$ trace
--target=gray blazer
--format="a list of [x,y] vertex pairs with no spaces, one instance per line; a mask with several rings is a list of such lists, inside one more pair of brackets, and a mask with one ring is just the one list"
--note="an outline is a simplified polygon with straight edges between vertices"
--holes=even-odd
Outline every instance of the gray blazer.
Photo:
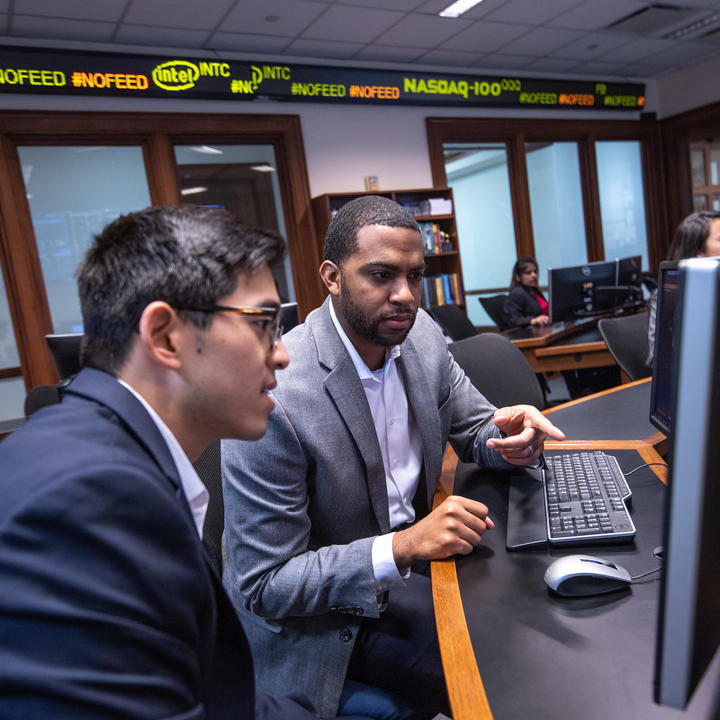
[[[226,441],[222,443],[226,564],[224,582],[250,639],[260,688],[277,693],[303,692],[312,699],[321,715],[335,715],[361,617],[379,618],[370,548],[376,536],[390,531],[386,482],[380,448],[364,390],[351,359],[332,322],[327,301],[283,339],[291,359],[288,369],[278,373],[278,386],[274,392],[276,408],[270,416],[267,435],[259,442]],[[437,485],[448,440],[462,461],[495,467],[509,467],[498,454],[484,447],[488,438],[501,436],[491,421],[495,408],[477,391],[452,358],[439,328],[421,309],[396,361],[421,434],[428,508]]]

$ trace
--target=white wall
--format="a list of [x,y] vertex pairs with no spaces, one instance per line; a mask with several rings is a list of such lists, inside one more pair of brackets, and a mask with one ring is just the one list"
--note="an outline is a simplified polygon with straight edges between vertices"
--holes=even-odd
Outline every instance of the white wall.
[[720,57],[698,65],[666,76],[657,80],[657,91],[660,102],[657,111],[659,119],[664,118],[720,101],[720,83],[716,80],[720,75]]

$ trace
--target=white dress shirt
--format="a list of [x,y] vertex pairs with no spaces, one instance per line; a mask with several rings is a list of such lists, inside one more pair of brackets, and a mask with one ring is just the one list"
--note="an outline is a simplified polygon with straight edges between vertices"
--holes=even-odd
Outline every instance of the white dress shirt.
[[133,388],[119,378],[118,382],[131,392],[143,405],[160,432],[170,452],[179,476],[181,486],[190,506],[197,531],[202,540],[204,521],[209,501],[209,494],[182,448],[168,427],[146,400]]
[[[331,302],[329,307],[332,320],[354,364],[364,389],[373,419],[380,448],[385,472],[390,526],[394,527],[415,520],[415,513],[412,502],[417,490],[422,466],[422,445],[419,431],[408,403],[407,395],[395,361],[400,355],[400,346],[392,346],[386,353],[386,359],[383,367],[375,371],[369,369],[340,325]],[[383,592],[393,585],[402,585],[409,574],[401,576],[398,571],[392,550],[393,532],[375,538],[372,548],[372,562],[378,592]]]

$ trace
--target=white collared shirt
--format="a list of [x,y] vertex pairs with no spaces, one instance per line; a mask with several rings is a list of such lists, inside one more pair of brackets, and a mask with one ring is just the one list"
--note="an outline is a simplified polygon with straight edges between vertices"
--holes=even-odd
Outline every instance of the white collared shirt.
[[[364,389],[373,419],[385,471],[390,526],[394,527],[415,520],[415,513],[412,502],[417,490],[422,466],[422,444],[420,434],[409,405],[405,389],[395,361],[400,355],[400,346],[392,346],[386,354],[386,359],[383,367],[375,371],[369,369],[344,331],[337,318],[331,301],[330,314],[337,331],[353,362]],[[392,585],[403,584],[403,578],[397,570],[392,549],[393,532],[375,538],[372,548],[372,560],[376,584],[380,593]]]
[[179,476],[181,486],[190,506],[197,531],[202,540],[204,521],[209,501],[209,494],[190,461],[175,437],[171,431],[150,404],[133,388],[126,382],[118,378],[118,382],[131,392],[143,405],[160,432],[170,452]]

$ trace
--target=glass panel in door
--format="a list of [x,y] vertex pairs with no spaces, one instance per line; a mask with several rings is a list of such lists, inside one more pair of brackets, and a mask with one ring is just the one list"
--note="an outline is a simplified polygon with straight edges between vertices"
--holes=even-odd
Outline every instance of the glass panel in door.
[[[183,202],[226,208],[248,225],[268,229],[287,238],[273,145],[213,145],[175,146],[175,155]],[[292,277],[289,253],[283,266],[272,269],[282,302],[295,302],[295,292]]]
[[20,362],[2,273],[0,270],[0,434],[5,428],[9,429],[8,422],[24,416],[23,406],[26,393],[24,381],[20,371]]
[[636,141],[603,141],[595,143],[605,259],[609,260],[639,255],[642,256],[642,268],[648,269],[648,253],[640,143]]
[[526,143],[525,147],[535,251],[539,269],[541,287],[547,285],[548,272],[550,268],[583,264],[588,262],[578,150],[576,142],[546,142],[542,143]]
[[145,208],[151,204],[142,150],[136,146],[67,146],[51,147],[22,146],[18,149],[53,325],[54,333],[82,332],[82,320],[76,284],[75,271],[96,233],[121,214]]
[[455,143],[443,145],[448,186],[453,189],[458,237],[462,263],[468,317],[477,326],[494,326],[493,322],[479,303],[479,297],[507,292],[516,255],[515,236],[506,147],[504,143]]

